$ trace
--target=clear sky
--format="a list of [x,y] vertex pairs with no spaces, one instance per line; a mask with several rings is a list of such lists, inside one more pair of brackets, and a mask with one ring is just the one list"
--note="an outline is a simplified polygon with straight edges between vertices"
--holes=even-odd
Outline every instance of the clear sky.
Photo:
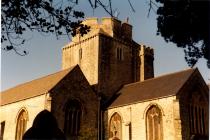
[[[12,51],[6,52],[1,50],[1,91],[2,91],[20,84],[29,81],[54,73],[61,70],[61,48],[70,41],[65,37],[57,40],[55,36],[51,35],[46,36],[37,33],[33,34],[27,34],[28,41],[27,41],[22,48],[28,50],[29,54],[25,56],[20,56],[16,54]],[[154,49],[155,58],[154,63],[155,76],[157,76],[165,74],[183,70],[189,68],[187,64],[184,59],[184,53],[182,49],[178,48],[172,43],[166,43],[161,36],[156,36],[157,26],[156,15],[152,10],[149,17],[147,17],[149,7],[148,4],[148,0],[130,0],[135,10],[135,14],[131,9],[127,0],[113,0],[113,9],[117,10],[119,14],[118,19],[124,22],[128,16],[129,18],[129,22],[133,27],[133,38],[136,42],[150,46]],[[79,0],[79,6],[76,7],[76,9],[85,11],[86,17],[107,17],[108,15],[105,11],[100,8],[93,11],[88,4],[87,0]],[[199,67],[198,68],[207,84],[210,83],[210,70],[206,66],[206,60],[202,59],[195,67]]]

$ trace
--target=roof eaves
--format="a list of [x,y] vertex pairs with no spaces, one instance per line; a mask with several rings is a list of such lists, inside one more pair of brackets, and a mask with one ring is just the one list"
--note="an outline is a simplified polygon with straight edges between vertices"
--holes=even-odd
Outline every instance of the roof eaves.
[[50,92],[43,92],[45,93],[38,94],[34,96],[29,97],[17,100],[3,104],[0,104],[0,106],[3,106],[8,105],[14,103],[15,103],[26,100],[32,98],[44,95],[44,94],[48,94]]
[[137,82],[124,85],[126,87],[131,85],[140,84],[154,80],[167,76],[180,73],[185,72],[183,71],[193,70],[193,72],[198,68],[190,68],[182,71],[181,71],[170,73],[158,76],[153,78],[147,79],[143,81],[139,81]]
[[[180,96],[179,95],[189,83],[188,81],[189,81],[194,78],[194,75],[195,77],[196,73],[200,73],[199,72],[198,68],[193,68],[193,72],[191,73],[187,79],[179,89],[177,92],[176,96]],[[204,82],[205,82],[205,81],[204,80]]]
[[[76,66],[73,66],[70,68],[63,70],[63,71],[67,70],[68,72],[65,73],[61,78],[62,79],[59,79],[56,83],[55,82],[53,86],[52,84],[52,87],[46,90],[42,93],[40,93],[30,96],[27,97],[27,96],[23,98],[18,99],[13,101],[6,102],[5,104],[1,104],[0,102],[0,106],[8,105],[9,104],[22,101],[28,99],[35,97],[40,96],[44,94],[49,93],[51,89],[53,89],[64,77],[65,79],[65,76],[72,72],[72,70],[78,66],[79,65],[74,65]],[[7,91],[9,91],[9,90],[17,88],[18,86],[22,86],[23,85],[31,82],[37,80],[39,80],[46,77],[57,74],[58,73],[62,71],[57,72],[52,74],[50,74],[49,75],[36,79],[35,79],[31,81],[18,85],[12,88],[4,91],[0,93],[1,94],[7,94]]]
[[166,98],[170,97],[175,96],[175,94],[171,94],[171,95],[159,97],[158,98],[154,98],[143,100],[130,103],[120,104],[122,105],[111,106],[110,104],[111,107],[106,108],[109,109],[111,109],[125,106],[136,104],[150,101],[155,100]]
[[208,88],[208,86],[204,80],[201,74],[198,69],[199,68],[195,68],[195,69],[192,74],[191,74],[183,85],[177,93],[177,97],[179,97],[182,92],[183,90],[184,92],[185,87],[190,84],[189,83],[188,81],[193,80],[193,79],[197,74],[199,76],[204,84],[205,85],[203,89],[207,91],[207,92],[210,91]]

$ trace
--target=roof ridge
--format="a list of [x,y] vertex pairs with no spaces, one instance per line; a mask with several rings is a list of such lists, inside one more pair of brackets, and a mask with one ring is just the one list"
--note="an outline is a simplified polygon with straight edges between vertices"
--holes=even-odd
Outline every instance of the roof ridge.
[[174,72],[161,75],[158,76],[153,78],[147,79],[143,81],[139,81],[137,82],[131,83],[124,85],[125,87],[131,85],[142,83],[148,82],[149,81],[154,80],[167,76],[176,74],[188,71],[193,70],[194,71],[198,68],[188,68],[181,71],[178,71]]
[[120,93],[121,93],[116,100],[112,102],[112,104],[108,107],[114,107],[131,103],[153,99],[163,98],[171,96],[177,96],[180,91],[186,84],[189,80],[191,81],[193,77],[197,75],[199,71],[198,70],[197,68],[189,68],[191,69],[186,69],[181,71],[175,72],[168,74],[163,75],[150,79],[146,80],[142,82],[138,82],[125,85],[119,92]]
[[46,78],[50,76],[52,76],[65,71],[69,71],[76,67],[77,65],[70,67],[66,69],[61,70],[47,75],[41,76],[37,78],[33,79],[29,81],[24,82],[20,84],[16,85],[13,87],[7,89],[3,91],[0,91],[0,94],[3,94],[10,90],[14,88],[16,88],[20,86],[22,86],[26,84],[29,84],[31,82]]

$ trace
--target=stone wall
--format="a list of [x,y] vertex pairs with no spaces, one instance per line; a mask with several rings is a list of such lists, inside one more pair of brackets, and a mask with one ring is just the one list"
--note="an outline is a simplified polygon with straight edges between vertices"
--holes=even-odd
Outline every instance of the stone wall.
[[[129,44],[120,40],[115,39],[110,37],[100,35],[100,39],[99,62],[99,86],[100,92],[104,93],[106,95],[110,96],[119,89],[122,85],[134,82],[134,76],[133,67],[132,44]],[[117,59],[117,49],[121,49],[122,53],[121,59]]]
[[[101,22],[96,18],[89,18],[82,22],[84,24],[90,26],[90,32],[84,36],[80,36],[79,34],[72,38],[72,42],[67,45],[63,48],[62,65],[63,69],[79,64],[85,76],[91,85],[98,85],[97,91],[103,93],[107,96],[111,96],[122,85],[138,81],[141,79],[142,81],[146,79],[154,77],[153,60],[153,56],[154,54],[153,49],[149,48],[150,47],[141,46],[132,40],[132,26],[126,22],[124,23],[114,18],[102,18]],[[121,60],[117,60],[117,49],[121,49],[122,53]]]
[[[82,71],[90,84],[98,86],[96,90],[101,93],[103,93],[107,96],[110,96],[124,84],[133,83],[131,82],[139,81],[140,77],[140,72],[139,44],[132,42],[132,26],[127,23],[122,23],[118,20],[114,18],[102,18],[101,22],[96,18],[88,18],[82,23],[91,27],[90,28],[90,32],[82,37],[78,34],[72,38],[72,42],[67,45],[63,48],[62,65],[63,69],[79,64]],[[121,60],[117,59],[117,49],[121,48]],[[80,56],[82,51],[82,57]]]
[[[146,129],[146,122],[145,118],[147,110],[148,110],[151,105],[157,105],[160,109],[163,116],[162,118],[163,126],[163,139],[168,140],[181,140],[177,138],[176,137],[175,122],[174,115],[179,115],[179,103],[177,107],[176,105],[178,104],[174,104],[175,96],[164,98],[158,99],[154,99],[154,100],[136,103],[134,103],[130,105],[120,106],[122,107],[112,108],[108,109],[108,121],[114,113],[117,112],[121,115],[122,119],[122,139],[125,140],[129,140],[128,126],[127,124],[131,123],[132,136],[132,140],[146,140],[146,134],[147,136]],[[104,139],[108,139],[108,132],[106,132],[106,138]],[[108,128],[105,129],[108,130]]]
[[141,59],[140,66],[140,80],[143,81],[147,79],[155,77],[154,76],[154,68],[153,64],[154,58],[154,50],[152,48],[148,47],[144,46],[146,45],[141,45],[140,50],[140,61]]
[[199,82],[195,81],[190,83],[191,85],[191,87],[187,90],[189,91],[183,91],[184,93],[179,97],[180,103],[179,101],[180,107],[180,117],[182,124],[182,138],[183,140],[187,140],[191,138],[194,135],[205,138],[206,138],[206,140],[209,135],[209,105],[208,92],[206,95],[206,91],[203,89],[198,86],[200,86]]
[[94,140],[97,139],[98,129],[98,110],[99,104],[98,99],[96,95],[87,81],[81,71],[77,71],[78,67],[77,68],[70,72],[70,74],[66,76],[63,80],[50,91],[51,95],[51,110],[53,114],[56,118],[58,122],[59,128],[63,131],[64,131],[65,111],[65,107],[68,101],[70,100],[74,100],[74,99],[80,102],[82,106],[81,126],[79,134],[79,140],[88,139]]
[[11,140],[15,139],[16,127],[18,114],[20,113],[23,108],[26,111],[28,116],[27,123],[26,131],[31,127],[36,116],[40,112],[45,109],[51,111],[55,117],[58,123],[59,127],[63,132],[64,128],[64,121],[65,105],[70,99],[74,99],[79,100],[82,105],[82,115],[81,128],[79,140],[88,139],[92,140],[97,139],[98,133],[98,125],[99,125],[98,121],[99,101],[96,94],[91,87],[78,66],[76,66],[72,71],[53,88],[46,94],[39,96],[27,99],[6,105],[0,107],[0,122],[5,122],[4,137],[3,135],[4,140]]
[[91,85],[99,83],[98,82],[98,55],[99,49],[98,51],[99,45],[99,39],[98,35],[93,35],[95,36],[91,36],[91,37],[76,43],[70,44],[63,48],[62,53],[62,69],[65,69],[74,66],[78,64],[83,72],[88,81]]
[[0,107],[0,122],[1,122],[5,121],[5,126],[3,139],[6,140],[15,140],[17,118],[21,110],[23,109],[27,112],[28,116],[28,118],[26,130],[30,128],[32,126],[34,118],[35,118],[38,113],[45,109],[45,106],[46,94],[39,96],[16,102],[14,103],[5,105]]

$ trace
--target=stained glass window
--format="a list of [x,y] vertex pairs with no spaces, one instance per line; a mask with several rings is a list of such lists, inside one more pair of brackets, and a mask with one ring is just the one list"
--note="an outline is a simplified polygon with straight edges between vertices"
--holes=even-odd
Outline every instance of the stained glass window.
[[109,139],[112,140],[121,140],[122,130],[122,121],[120,115],[118,113],[114,113],[111,118],[110,120],[109,133]]

